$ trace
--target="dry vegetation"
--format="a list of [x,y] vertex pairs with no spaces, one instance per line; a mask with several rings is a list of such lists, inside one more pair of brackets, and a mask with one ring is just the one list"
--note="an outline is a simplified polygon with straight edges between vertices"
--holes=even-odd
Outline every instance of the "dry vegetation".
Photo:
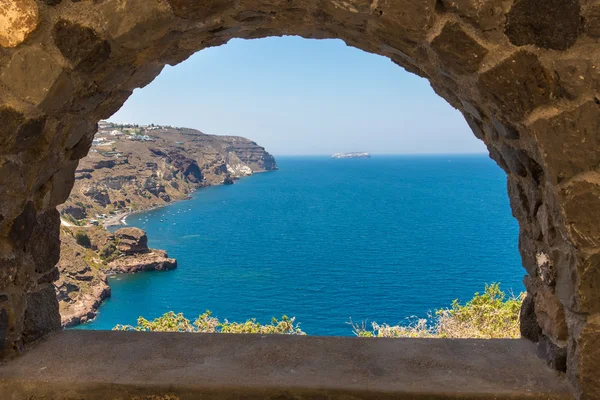
[[132,331],[181,332],[206,333],[243,333],[304,335],[305,333],[299,328],[299,324],[295,323],[295,317],[290,318],[284,315],[280,320],[273,318],[270,324],[260,324],[254,318],[242,323],[230,322],[227,319],[222,322],[217,318],[212,316],[211,311],[207,311],[192,322],[184,317],[182,313],[176,314],[173,312],[166,313],[160,317],[150,321],[142,317],[138,318],[137,326],[123,325],[117,325],[113,330]]
[[499,284],[495,283],[490,285],[486,285],[483,294],[476,293],[472,299],[462,306],[456,299],[449,308],[437,310],[435,314],[429,319],[420,319],[412,320],[408,324],[391,326],[386,324],[371,323],[371,329],[367,328],[365,323],[358,325],[351,322],[355,335],[363,337],[380,337],[397,338],[402,337],[425,338],[481,338],[485,339],[498,338],[520,338],[519,321],[519,313],[524,294],[518,296],[508,296],[500,288]]
[[[423,338],[519,338],[519,312],[524,294],[517,296],[509,296],[501,290],[499,284],[486,285],[483,294],[475,293],[474,297],[462,306],[456,299],[449,308],[439,310],[429,319],[415,319],[405,325],[391,325],[372,322],[369,330],[364,322],[360,325],[350,322],[355,335],[362,337],[377,337],[398,338],[402,337]],[[117,325],[114,330],[156,331],[208,333],[247,333],[304,335],[294,317],[283,316],[280,320],[273,318],[270,324],[263,325],[252,319],[242,323],[231,322],[213,317],[209,310],[192,322],[180,313],[169,312],[151,321],[141,317],[137,320],[137,326]]]

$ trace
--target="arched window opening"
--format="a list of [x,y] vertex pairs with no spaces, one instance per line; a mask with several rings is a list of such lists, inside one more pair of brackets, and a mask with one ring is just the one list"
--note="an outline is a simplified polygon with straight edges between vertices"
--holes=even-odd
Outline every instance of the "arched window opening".
[[[524,286],[517,245],[518,226],[509,209],[504,173],[488,156],[484,144],[473,136],[462,115],[435,94],[426,81],[402,70],[386,58],[348,47],[339,40],[320,41],[288,37],[234,41],[221,47],[204,50],[178,66],[164,71],[152,84],[140,90],[107,122],[101,122],[89,156],[81,161],[70,198],[60,207],[64,223],[78,227],[63,227],[63,278],[56,283],[65,325],[88,329],[111,329],[118,325],[135,325],[139,315],[151,320],[169,312],[182,313],[192,321],[207,309],[214,313],[200,320],[212,332],[216,317],[268,324],[272,317],[292,316],[306,334],[342,336],[375,334],[408,336],[519,337],[518,300],[512,310],[513,320],[494,329],[469,327],[470,320],[439,333],[438,309],[449,307],[456,298],[464,303],[488,284],[499,282],[508,295],[518,297]],[[94,243],[82,252],[71,236],[88,232]],[[332,153],[369,152],[370,159],[332,159]],[[150,269],[169,270],[179,268],[166,274],[128,274]],[[108,275],[112,295],[109,299],[104,274]],[[271,173],[245,177],[255,172],[276,171]],[[234,187],[216,187],[235,181]],[[385,327],[404,326],[408,331]],[[114,237],[101,226],[108,226]]]

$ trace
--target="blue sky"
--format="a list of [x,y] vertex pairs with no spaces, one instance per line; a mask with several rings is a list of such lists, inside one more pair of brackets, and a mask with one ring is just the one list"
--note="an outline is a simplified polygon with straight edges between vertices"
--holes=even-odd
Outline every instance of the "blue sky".
[[202,50],[175,67],[167,67],[150,85],[136,91],[110,121],[144,124],[154,123],[195,128],[207,133],[245,136],[257,142],[276,155],[299,154],[326,154],[351,151],[366,151],[376,154],[453,153],[484,153],[486,148],[471,133],[461,114],[434,93],[427,81],[405,71],[386,58],[349,47],[339,40],[310,40],[296,37],[250,40],[235,39],[223,46]]

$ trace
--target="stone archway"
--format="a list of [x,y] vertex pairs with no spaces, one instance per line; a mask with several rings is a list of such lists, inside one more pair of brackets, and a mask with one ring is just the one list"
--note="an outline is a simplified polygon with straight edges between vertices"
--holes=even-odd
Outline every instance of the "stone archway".
[[589,399],[600,391],[600,215],[600,2],[596,0],[253,0],[0,0],[0,350],[7,356],[61,325],[52,283],[58,277],[59,217],[55,207],[66,199],[73,184],[76,164],[89,150],[98,120],[109,117],[118,110],[134,89],[146,85],[159,74],[165,64],[176,64],[205,47],[220,45],[233,37],[256,38],[277,35],[298,35],[309,38],[340,38],[352,46],[388,57],[407,70],[428,79],[436,92],[462,113],[477,137],[486,143],[491,157],[506,171],[512,210],[520,225],[519,247],[527,275],[525,281],[528,292],[522,311],[522,334],[539,343],[538,350],[554,368],[566,370],[576,394]]

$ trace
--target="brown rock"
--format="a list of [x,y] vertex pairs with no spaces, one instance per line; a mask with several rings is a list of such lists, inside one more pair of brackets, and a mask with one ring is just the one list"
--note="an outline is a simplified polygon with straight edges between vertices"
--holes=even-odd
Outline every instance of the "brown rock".
[[35,0],[0,0],[0,47],[15,47],[24,41],[30,33],[37,28],[39,21],[39,13],[37,4]]
[[167,0],[170,5],[173,12],[178,18],[202,21],[208,18],[226,10],[232,7],[235,1],[231,0],[207,0],[200,2],[193,2],[185,0]]
[[574,44],[579,34],[581,18],[580,13],[580,5],[578,0],[517,0],[508,14],[508,19],[505,32],[513,44],[520,46],[531,44],[548,49],[565,50]]
[[486,0],[484,3],[479,0],[441,0],[444,9],[456,13],[484,31],[490,30],[496,28],[504,23],[506,10],[506,2],[502,0]]
[[564,111],[557,115],[547,119],[539,119],[530,127],[543,152],[546,166],[553,181],[559,183],[579,173],[584,172],[596,167],[600,164],[600,134],[600,105],[594,101],[590,101],[572,110]]
[[58,234],[60,227],[60,217],[58,211],[53,208],[37,216],[35,227],[32,232],[31,238],[29,245],[35,265],[35,273],[44,274],[53,269],[58,262],[60,257],[60,238]]
[[60,328],[60,316],[55,292],[53,286],[49,286],[41,290],[27,295],[27,308],[25,313],[23,337],[26,343],[34,341],[56,329]]
[[[61,325],[66,327],[73,326],[95,317],[99,305],[111,294],[106,277],[97,264],[89,265],[85,256],[86,250],[77,244],[75,238],[65,230],[61,230],[61,253],[58,268],[60,272],[60,278],[54,285],[57,299],[59,304],[61,319]],[[93,229],[87,230],[96,242],[104,242],[109,233],[101,228]]]
[[18,127],[20,126],[24,119],[24,115],[9,107],[0,107],[0,154],[7,152],[12,148],[16,135]]
[[522,118],[536,107],[547,104],[551,98],[554,86],[553,80],[548,72],[540,63],[536,56],[526,51],[519,51],[491,69],[481,74],[477,86],[485,98],[497,105],[504,115],[509,116],[517,120]]
[[172,270],[177,268],[177,261],[172,258],[168,258],[166,251],[153,249],[147,253],[138,253],[131,256],[123,257],[117,259],[109,264],[105,272],[114,274],[123,273],[134,273],[146,271],[165,271]]
[[520,314],[519,319],[521,336],[533,342],[538,342],[541,331],[539,326],[537,322],[537,318],[535,313],[534,298],[531,294],[528,293],[523,302],[521,306]]
[[67,207],[63,208],[62,213],[65,214],[69,215],[74,218],[78,220],[84,219],[87,215],[86,210],[84,207],[78,206],[72,206],[74,205]]
[[600,313],[600,254],[595,254],[585,257],[578,265],[578,275],[576,291],[577,295],[577,311],[591,314]]
[[100,12],[104,14],[107,20],[107,24],[106,28],[109,35],[113,38],[118,38],[126,47],[136,47],[140,45],[139,37],[152,38],[157,38],[164,35],[168,32],[168,24],[165,24],[165,18],[170,14],[170,9],[167,2],[159,0],[123,0],[119,1],[105,2],[96,5]]
[[564,201],[564,209],[567,226],[574,240],[579,244],[586,247],[595,247],[600,246],[600,226],[597,222],[600,218],[600,186],[594,183],[585,181],[578,181],[569,185],[562,190],[560,194]]
[[572,99],[583,98],[592,96],[600,90],[600,71],[592,61],[578,57],[573,58],[557,60],[552,64],[558,78],[559,94],[567,98]]
[[540,183],[543,178],[543,171],[540,165],[524,150],[516,149],[508,145],[503,145],[501,148],[501,152],[510,172],[516,175],[523,177],[530,176],[536,183]]
[[60,204],[64,203],[67,199],[73,187],[75,179],[75,171],[77,167],[77,161],[72,161],[51,176],[50,182],[52,186],[49,204],[50,207],[55,207]]
[[519,139],[520,135],[517,129],[509,124],[503,122],[493,117],[491,117],[492,124],[494,129],[498,136],[510,140],[514,140]]
[[562,341],[566,340],[568,336],[568,332],[564,310],[563,306],[556,298],[551,288],[543,284],[538,290],[535,299],[535,312],[539,325],[547,336],[557,341]]
[[36,211],[33,202],[29,201],[22,212],[14,221],[8,237],[13,243],[16,248],[24,250],[32,234],[37,221]]
[[138,228],[129,227],[131,228],[122,228],[114,232],[118,250],[128,255],[147,253],[150,251],[147,245],[147,237],[145,232]]
[[101,39],[97,33],[90,28],[65,20],[60,20],[54,27],[53,34],[56,45],[66,59],[70,61],[74,67],[85,72],[91,72],[110,57],[111,51],[110,44],[105,40]]
[[9,318],[8,311],[4,308],[0,308],[0,351],[1,353],[4,349],[6,342],[6,338],[8,334],[9,328]]
[[600,38],[600,4],[593,4],[588,7],[584,15],[585,29],[586,33],[591,36],[596,38]]
[[[62,69],[54,60],[47,51],[40,46],[31,46],[20,49],[14,54],[7,65],[0,71],[0,78],[4,84],[10,88],[13,92],[24,100],[33,103],[39,103],[46,98],[51,88],[57,80],[62,71]],[[36,79],[31,79],[32,74],[35,74]]]
[[549,366],[555,370],[565,372],[567,369],[567,348],[558,346],[554,343],[547,337],[543,335],[540,335],[537,347],[537,351],[538,357],[545,360]]
[[598,380],[598,372],[600,369],[600,314],[595,314],[589,317],[589,321],[584,325],[569,344],[569,353],[567,371],[571,381],[576,384],[578,398],[582,400],[594,400],[598,398],[597,394],[600,393],[600,380]]
[[484,57],[488,51],[470,36],[456,23],[447,23],[438,36],[435,37],[431,44],[441,60],[443,65],[448,67],[452,71],[461,74],[473,73],[477,71]]

